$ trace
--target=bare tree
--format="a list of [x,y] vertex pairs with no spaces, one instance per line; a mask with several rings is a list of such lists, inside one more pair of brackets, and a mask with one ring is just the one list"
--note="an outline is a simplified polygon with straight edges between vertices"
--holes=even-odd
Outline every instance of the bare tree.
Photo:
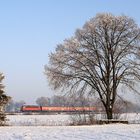
[[36,103],[40,106],[49,106],[50,104],[50,98],[46,97],[39,97],[38,99],[37,97]]
[[140,79],[140,75],[139,73],[140,67],[140,63],[138,53],[140,42],[140,28],[136,24],[132,18],[125,16],[115,16],[111,14],[99,14],[94,18],[93,18],[84,25],[82,29],[78,29],[73,37],[64,41],[63,44],[58,45],[55,52],[50,54],[50,64],[45,67],[45,72],[49,79],[50,84],[54,86],[54,89],[61,88],[65,89],[70,88],[70,92],[74,92],[75,93],[79,92],[89,94],[97,94],[105,108],[108,120],[113,118],[113,108],[117,95],[119,94],[117,89],[123,85],[127,87],[136,92],[135,85]]
[[6,106],[5,109],[6,112],[14,112],[15,110],[15,103],[12,99],[10,100],[9,101]]
[[55,95],[51,97],[51,106],[68,106],[68,101],[66,97],[65,96]]
[[4,108],[5,110],[5,105],[7,104],[10,99],[10,97],[5,94],[4,93],[4,89],[3,91],[4,87],[2,83],[1,83],[4,78],[3,74],[1,72],[0,75],[0,126],[3,125],[5,125],[6,116],[4,110],[5,112]]
[[23,100],[21,100],[19,101],[14,102],[14,111],[16,112],[20,112],[21,111],[21,107],[27,103]]
[[23,100],[18,101],[10,100],[7,104],[5,108],[5,111],[10,113],[11,111],[11,113],[14,112],[20,112],[21,111],[21,107],[27,103]]

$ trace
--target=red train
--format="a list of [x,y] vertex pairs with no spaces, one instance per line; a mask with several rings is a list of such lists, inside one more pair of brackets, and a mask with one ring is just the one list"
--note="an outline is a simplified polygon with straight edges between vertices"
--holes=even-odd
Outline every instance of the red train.
[[27,106],[22,106],[21,109],[22,112],[93,112],[97,110],[96,107],[52,107],[44,106],[40,106],[26,105]]

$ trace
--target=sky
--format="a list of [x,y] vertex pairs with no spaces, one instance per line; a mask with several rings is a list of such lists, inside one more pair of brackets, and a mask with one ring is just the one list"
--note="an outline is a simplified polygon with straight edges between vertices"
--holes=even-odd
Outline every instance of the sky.
[[74,35],[75,30],[82,27],[84,23],[93,17],[95,17],[97,13],[111,13],[115,15],[120,15],[124,14],[131,17],[135,20],[138,25],[140,25],[140,0],[0,0],[0,70],[5,76],[4,85],[6,86],[5,89],[6,94],[10,96],[17,101],[24,100],[28,104],[35,104],[35,102],[38,97],[45,96],[49,97],[54,95],[56,92],[48,85],[47,78],[44,74],[44,65],[48,64],[49,58],[49,54],[55,50],[57,44],[62,43],[64,39],[68,38]]

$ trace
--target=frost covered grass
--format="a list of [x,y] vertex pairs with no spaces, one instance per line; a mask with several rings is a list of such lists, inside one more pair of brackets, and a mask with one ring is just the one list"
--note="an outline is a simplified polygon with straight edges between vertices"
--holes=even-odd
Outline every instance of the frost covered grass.
[[7,115],[8,122],[7,123],[8,125],[13,126],[53,126],[51,125],[56,126],[68,125],[70,122],[69,115]]
[[121,115],[120,118],[122,120],[124,119],[129,120],[127,121],[131,124],[140,124],[140,113],[131,113],[125,114],[125,113]]
[[[7,124],[11,126],[66,126],[72,123],[72,119],[71,119],[70,115],[64,115],[61,114],[57,115],[7,115],[7,120],[8,118]],[[140,113],[129,113],[127,114],[123,114],[120,116],[120,120],[126,120],[130,123],[128,124],[134,124],[139,123],[140,125]],[[96,120],[105,119],[101,116],[103,115],[98,114],[94,116]]]
[[[8,124],[11,126],[0,127],[0,140],[139,140],[140,138],[140,124],[116,124],[100,125],[80,126],[65,126],[70,123],[70,120],[69,115],[8,115],[8,120],[9,118]],[[122,119],[128,119],[132,122],[134,122],[134,120],[138,121],[140,117],[140,114],[134,114],[123,114],[121,115]],[[102,116],[98,115],[95,117],[99,118]]]

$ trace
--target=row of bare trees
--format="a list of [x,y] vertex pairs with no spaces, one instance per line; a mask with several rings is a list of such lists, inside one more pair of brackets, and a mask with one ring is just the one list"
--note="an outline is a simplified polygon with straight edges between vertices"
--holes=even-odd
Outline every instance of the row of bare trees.
[[86,106],[90,107],[88,106],[93,106],[93,103],[96,103],[92,101],[95,99],[88,98],[81,96],[74,96],[70,97],[72,96],[55,95],[49,98],[47,97],[41,97],[37,98],[36,103],[37,105],[42,106],[69,106],[74,107],[79,106],[84,107],[82,106]]
[[[104,107],[98,98],[92,97],[88,97],[81,95],[72,96],[58,95],[54,95],[50,97],[46,97],[42,96],[37,98],[36,100],[36,104],[39,106],[58,106],[58,107],[62,106],[81,107],[96,107],[97,109],[97,113],[101,112],[104,113],[105,111]],[[140,105],[138,105],[132,102],[126,100],[120,99],[118,98],[114,106],[113,111],[115,114],[119,114],[125,112],[140,112]],[[21,108],[23,105],[27,105],[25,101],[21,100],[22,101],[16,101],[10,100],[7,104],[5,108],[5,111],[8,112],[20,112]]]
[[[37,105],[42,106],[59,106],[57,107],[63,106],[80,107],[95,107],[97,108],[97,112],[98,114],[100,110],[103,114],[105,111],[105,109],[100,100],[100,99],[93,97],[89,96],[91,97],[86,97],[81,95],[77,96],[67,96],[59,95],[55,95],[51,97],[41,97],[37,98],[36,103]],[[118,98],[118,100],[117,98],[113,109],[113,113],[116,114],[126,113],[135,112],[137,113],[140,112],[140,105],[136,104],[133,102],[123,99]]]
[[17,101],[15,101],[11,99],[10,101],[9,99],[9,101],[5,107],[5,111],[8,112],[12,112],[10,113],[15,112],[20,112],[21,111],[21,107],[27,103],[23,100]]
[[62,44],[57,45],[56,51],[50,54],[50,60],[49,64],[45,68],[45,73],[49,79],[49,83],[56,89],[61,89],[65,92],[67,92],[70,94],[75,94],[81,93],[91,95],[97,95],[102,103],[105,109],[108,119],[113,119],[113,108],[117,97],[120,96],[119,89],[123,86],[124,89],[130,89],[134,93],[139,93],[136,87],[140,79],[140,29],[133,19],[124,15],[120,16],[115,16],[111,14],[97,14],[97,16],[86,22],[82,29],[78,29],[73,37],[69,39],[64,40]]

